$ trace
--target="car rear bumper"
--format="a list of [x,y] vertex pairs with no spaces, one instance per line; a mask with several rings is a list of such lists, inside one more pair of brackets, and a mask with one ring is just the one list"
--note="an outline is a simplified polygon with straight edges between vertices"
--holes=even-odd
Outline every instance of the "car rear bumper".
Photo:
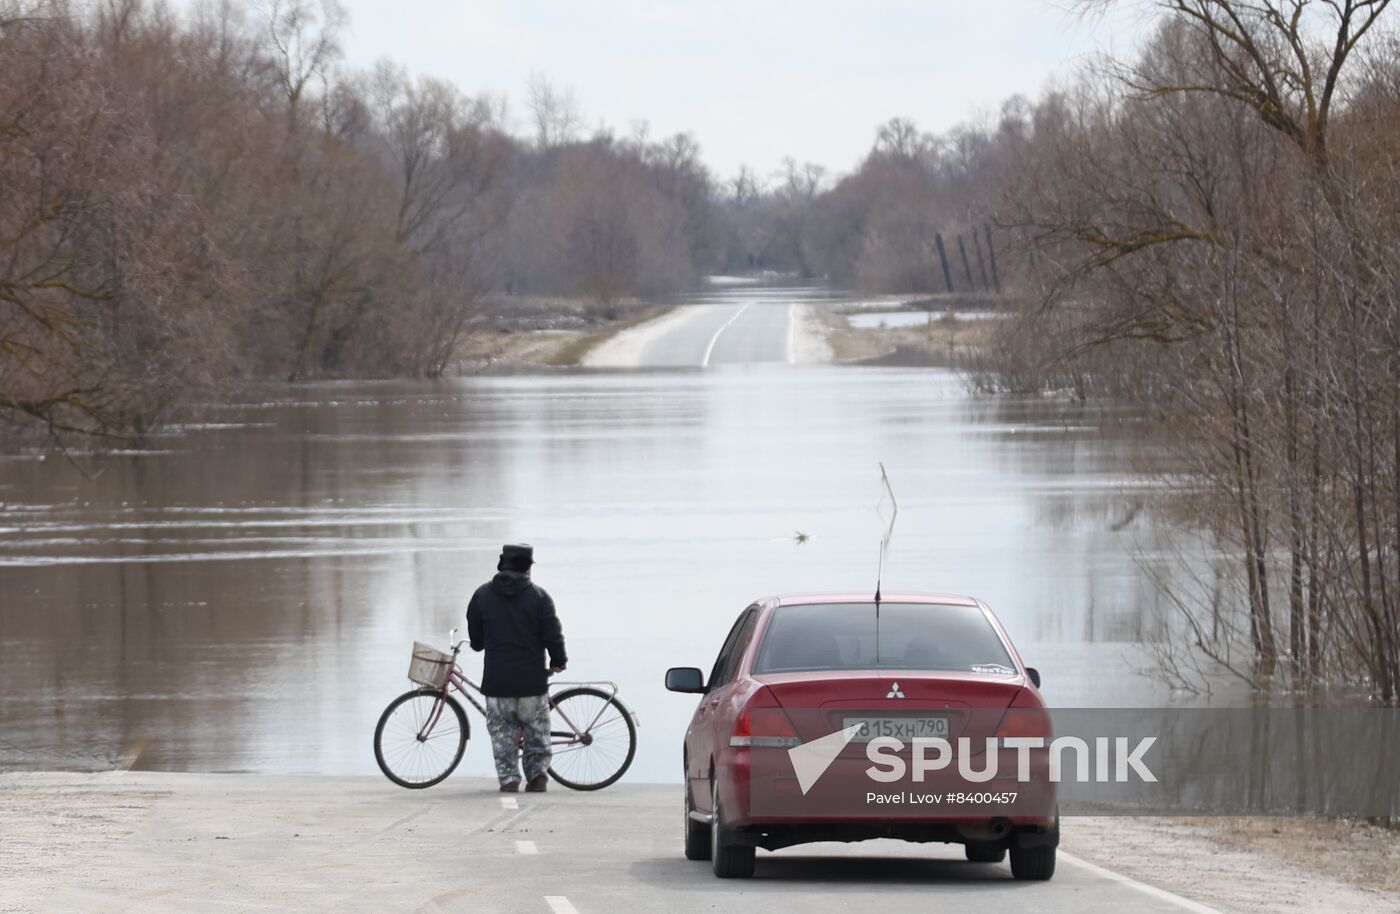
[[987,844],[1008,847],[1056,847],[1059,842],[1059,826],[1041,828],[1023,827],[1013,828],[1001,837],[981,837],[981,831],[969,832],[952,823],[917,823],[904,821],[884,823],[856,823],[753,824],[732,830],[728,838],[731,842],[775,850],[805,843],[824,842],[840,842],[847,843],[878,839],[901,840],[919,843]]
[[[1044,769],[1033,770],[1031,783],[999,778],[972,786],[954,774],[930,777],[918,786],[929,793],[975,788],[978,793],[997,794],[1012,791],[1035,799],[1018,805],[928,806],[901,804],[896,807],[849,802],[851,792],[884,788],[867,777],[868,760],[846,757],[834,761],[818,785],[804,796],[796,779],[761,755],[783,750],[731,748],[721,753],[714,773],[727,829],[764,839],[752,842],[767,848],[811,841],[854,841],[881,838],[962,843],[989,842],[1028,847],[1058,844],[1058,822],[1052,786]],[[846,802],[832,802],[832,794],[843,794]]]

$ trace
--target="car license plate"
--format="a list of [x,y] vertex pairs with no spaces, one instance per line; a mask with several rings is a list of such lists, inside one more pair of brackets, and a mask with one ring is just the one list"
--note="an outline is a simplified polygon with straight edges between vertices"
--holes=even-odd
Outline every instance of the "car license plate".
[[949,732],[948,718],[944,716],[928,717],[844,717],[843,729],[857,725],[861,726],[861,730],[853,737],[854,741],[867,742],[878,737],[893,737],[906,742],[916,738],[948,738]]

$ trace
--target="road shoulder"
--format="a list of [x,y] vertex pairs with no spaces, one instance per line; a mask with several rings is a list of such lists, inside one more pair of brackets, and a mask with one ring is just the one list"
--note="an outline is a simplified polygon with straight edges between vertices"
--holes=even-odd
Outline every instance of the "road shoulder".
[[1089,862],[1221,910],[1241,914],[1275,914],[1282,911],[1337,912],[1376,914],[1400,910],[1400,834],[1355,824],[1319,819],[1184,819],[1108,817],[1076,817],[1063,820],[1064,849]]

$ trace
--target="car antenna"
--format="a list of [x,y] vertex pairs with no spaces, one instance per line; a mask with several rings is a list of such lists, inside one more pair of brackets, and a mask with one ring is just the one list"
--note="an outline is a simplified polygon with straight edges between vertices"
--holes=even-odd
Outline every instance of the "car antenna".
[[[885,554],[892,535],[898,512],[898,505],[883,462],[879,462],[881,478],[885,492],[889,497],[892,508],[892,512],[884,534],[880,541],[879,556],[877,575],[877,584],[875,592],[875,601],[878,615],[878,609],[881,599],[881,587]],[[877,507],[877,511],[882,507],[884,500],[883,493]]]
[[[874,595],[876,626],[876,663],[879,663],[879,647],[880,641],[879,630],[881,595],[883,568],[886,550],[891,539],[898,512],[898,505],[884,465],[881,460],[880,467],[882,484],[892,506],[892,511],[884,534],[880,541],[879,556],[877,572],[877,584]],[[877,505],[877,512],[883,506],[884,493]]]

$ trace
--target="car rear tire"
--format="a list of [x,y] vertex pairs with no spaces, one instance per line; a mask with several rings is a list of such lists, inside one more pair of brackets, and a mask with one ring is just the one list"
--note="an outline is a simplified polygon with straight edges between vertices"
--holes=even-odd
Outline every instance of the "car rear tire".
[[712,822],[710,828],[710,849],[713,871],[718,878],[748,878],[753,875],[755,867],[755,848],[750,845],[734,843],[732,833],[725,826],[719,799],[717,782],[712,782]]
[[692,819],[694,807],[690,788],[688,784],[685,790],[684,852],[686,859],[694,861],[707,861],[711,859],[711,825]]
[[966,859],[971,862],[980,863],[1000,863],[1006,858],[1006,850],[1004,846],[982,842],[971,842],[964,846]]
[[1048,880],[1053,876],[1056,866],[1056,848],[1052,846],[1021,848],[1013,846],[1010,850],[1010,863],[1013,876],[1018,880],[1029,881],[1041,881]]

